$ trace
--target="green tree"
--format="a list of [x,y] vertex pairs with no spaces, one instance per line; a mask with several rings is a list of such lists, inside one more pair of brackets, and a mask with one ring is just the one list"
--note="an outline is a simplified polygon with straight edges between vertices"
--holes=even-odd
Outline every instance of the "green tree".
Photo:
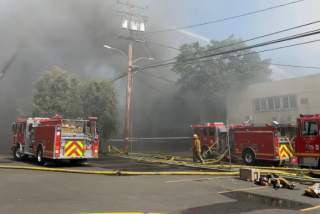
[[41,74],[38,79],[35,83],[31,99],[32,115],[39,117],[50,117],[55,114],[60,114],[67,118],[75,118],[80,116],[82,111],[81,100],[81,82],[75,77],[70,76],[67,72],[58,67],[54,67],[53,71],[48,71]]
[[52,115],[59,114],[66,118],[74,119],[79,118],[86,118],[90,116],[98,117],[98,124],[100,131],[101,138],[106,139],[110,138],[117,134],[118,123],[117,118],[117,96],[113,85],[106,80],[93,80],[81,81],[77,78],[70,75],[65,71],[58,67],[54,67],[53,71],[48,71],[41,74],[35,83],[31,99],[32,115],[38,117],[51,117]]
[[118,114],[117,105],[118,105],[117,98],[117,94],[113,86],[109,81],[99,79],[96,79],[85,82],[82,91],[82,100],[84,112],[84,116],[98,116],[98,124],[100,131],[100,136],[104,139],[109,139],[114,136],[118,134],[118,122],[117,118]]
[[[221,41],[211,40],[210,44],[206,46],[201,46],[198,42],[190,44],[183,44],[180,48],[180,52],[176,58],[177,63],[173,66],[172,70],[180,76],[177,83],[180,87],[180,93],[185,94],[190,91],[200,100],[213,100],[218,112],[225,111],[225,97],[227,89],[238,87],[245,87],[250,84],[270,81],[272,70],[269,68],[271,60],[267,59],[262,60],[259,54],[251,49],[215,56],[184,62],[187,60],[240,48],[246,47],[246,45],[241,39],[237,39],[231,36],[227,39]],[[230,45],[237,43],[236,45]]]

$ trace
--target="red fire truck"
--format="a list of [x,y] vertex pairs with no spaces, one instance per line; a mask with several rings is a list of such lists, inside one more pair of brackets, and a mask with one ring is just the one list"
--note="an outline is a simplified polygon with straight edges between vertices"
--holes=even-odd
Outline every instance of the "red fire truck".
[[[216,156],[224,152],[228,147],[228,131],[229,133],[229,141],[232,158],[242,158],[246,165],[254,165],[258,162],[255,160],[265,160],[277,162],[281,160],[284,162],[290,160],[290,158],[294,156],[294,148],[288,140],[292,135],[292,131],[295,132],[294,124],[266,124],[262,126],[251,125],[247,123],[239,124],[232,124],[227,127],[222,123],[206,123],[208,124],[193,125],[194,134],[198,134],[202,147],[202,153],[204,158],[209,158],[213,156]],[[210,152],[204,153],[210,148]],[[287,136],[281,136],[281,132],[283,132],[282,134]]]
[[19,161],[27,159],[30,156],[35,156],[39,165],[43,165],[46,160],[68,160],[72,163],[76,163],[85,162],[89,159],[94,158],[98,158],[98,147],[99,135],[97,134],[96,117],[91,117],[87,120],[76,120],[64,119],[59,115],[55,115],[51,118],[39,118],[17,119],[15,123],[12,124],[12,130],[14,134],[12,150],[14,159]]
[[315,114],[313,115],[300,115],[300,118],[297,119],[297,131],[295,141],[295,151],[298,158],[298,162],[301,167],[311,167],[320,168],[320,114]]

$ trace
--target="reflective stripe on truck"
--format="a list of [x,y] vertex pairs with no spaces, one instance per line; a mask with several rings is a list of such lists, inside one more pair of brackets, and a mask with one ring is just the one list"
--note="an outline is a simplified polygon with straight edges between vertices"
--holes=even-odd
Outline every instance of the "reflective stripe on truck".
[[65,145],[65,156],[68,157],[79,157],[84,155],[85,153],[84,145],[83,142],[79,141],[67,141]]

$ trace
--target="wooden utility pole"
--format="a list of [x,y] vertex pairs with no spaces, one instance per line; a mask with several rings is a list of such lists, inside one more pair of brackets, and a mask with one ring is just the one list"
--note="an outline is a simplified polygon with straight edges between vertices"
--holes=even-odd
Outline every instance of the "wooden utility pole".
[[[120,35],[119,38],[124,39],[129,41],[128,60],[129,60],[128,65],[127,83],[126,96],[126,108],[125,113],[124,136],[124,148],[123,150],[124,154],[128,154],[129,148],[129,138],[130,118],[130,114],[131,94],[132,72],[133,65],[132,64],[132,54],[133,44],[136,42],[144,43],[144,40],[142,39],[137,38],[133,36],[133,31],[140,31],[144,31],[144,23],[146,22],[147,18],[147,17],[135,14],[134,12],[138,9],[148,9],[146,8],[140,7],[133,5],[132,5],[127,2],[125,3],[118,1],[119,4],[122,4],[126,6],[130,9],[130,12],[121,11],[117,11],[123,14],[124,18],[124,20],[122,24],[122,28],[128,29],[130,31],[130,35],[128,36],[124,35]],[[141,28],[142,23],[143,25],[143,30]]]
[[129,148],[129,131],[130,117],[130,113],[131,95],[131,82],[132,75],[131,71],[132,61],[132,46],[133,44],[130,40],[129,44],[128,59],[129,57],[128,69],[127,80],[126,99],[126,107],[125,116],[124,135],[124,153],[126,153],[127,155]]

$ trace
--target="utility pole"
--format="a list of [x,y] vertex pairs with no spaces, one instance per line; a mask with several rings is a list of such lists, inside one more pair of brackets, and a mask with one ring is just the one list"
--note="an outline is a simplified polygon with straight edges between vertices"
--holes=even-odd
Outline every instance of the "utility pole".
[[144,40],[133,36],[133,31],[145,31],[145,22],[147,21],[147,17],[135,14],[135,11],[139,9],[148,9],[145,8],[129,4],[128,0],[126,3],[118,1],[118,3],[126,6],[131,12],[120,11],[116,11],[123,14],[122,28],[130,30],[130,35],[120,35],[119,38],[129,41],[128,58],[129,62],[128,63],[127,86],[126,93],[126,108],[125,113],[124,136],[124,147],[123,152],[128,155],[129,145],[129,138],[130,116],[130,112],[131,94],[132,72],[133,67],[132,64],[132,54],[133,44],[137,42],[144,43]]

